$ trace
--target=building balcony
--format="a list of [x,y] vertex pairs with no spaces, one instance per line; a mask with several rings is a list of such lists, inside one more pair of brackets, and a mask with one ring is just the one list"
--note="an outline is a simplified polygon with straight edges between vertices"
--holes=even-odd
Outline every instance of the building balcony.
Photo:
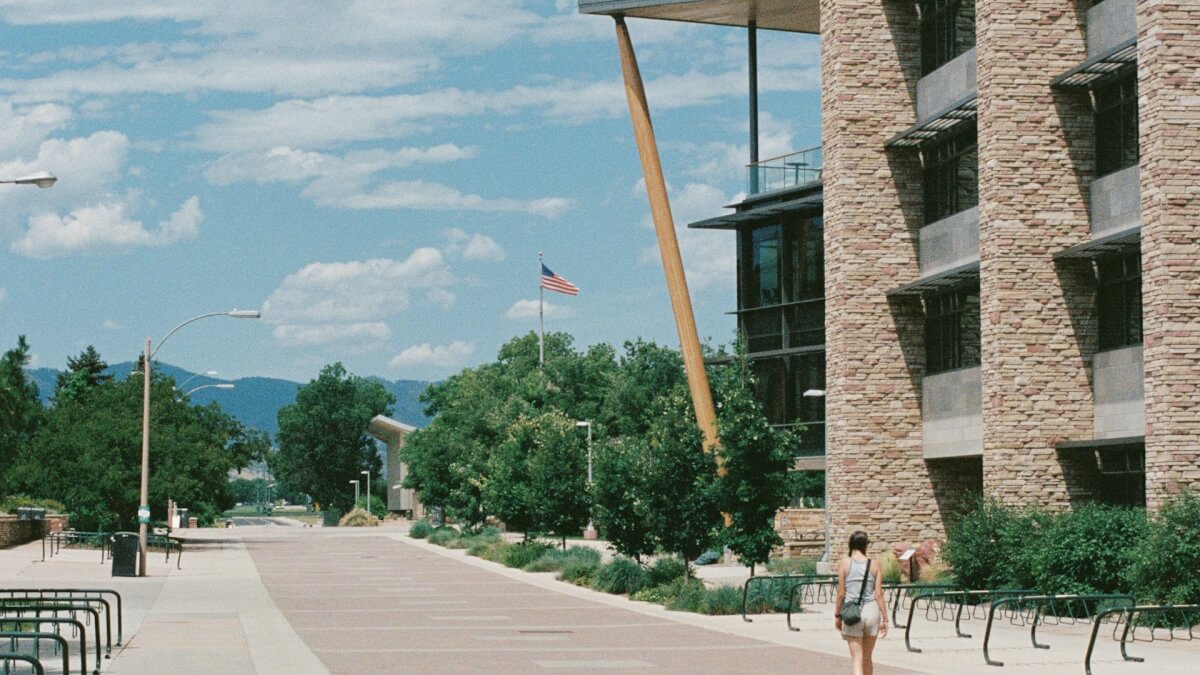
[[981,368],[976,366],[924,376],[922,386],[923,455],[927,459],[981,456],[983,452],[982,429],[982,395]]
[[822,147],[815,147],[748,164],[748,194],[752,195],[818,183],[822,178]]
[[1087,48],[1089,58],[1106,53],[1121,45],[1136,39],[1137,35],[1136,16],[1136,0],[1104,0],[1089,9],[1087,15]]

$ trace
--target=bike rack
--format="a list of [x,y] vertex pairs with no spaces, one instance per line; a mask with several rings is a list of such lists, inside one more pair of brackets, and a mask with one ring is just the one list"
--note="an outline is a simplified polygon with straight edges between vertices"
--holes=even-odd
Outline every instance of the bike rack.
[[[910,605],[905,630],[905,644],[909,652],[919,653],[923,650],[911,646],[911,632],[914,614],[919,602],[924,600],[926,604],[926,618],[929,618],[930,611],[936,609],[935,617],[939,620],[943,615],[948,620],[947,612],[951,604],[957,604],[957,609],[954,613],[954,623],[956,636],[962,638],[971,638],[971,634],[963,633],[961,629],[961,619],[968,600],[978,599],[979,603],[970,606],[978,607],[990,599],[1031,595],[1037,592],[1029,589],[982,589],[978,590],[960,590],[929,593],[914,597]],[[939,608],[934,601],[942,601]]]
[[0,652],[0,662],[5,662],[7,671],[7,664],[13,661],[21,661],[29,664],[37,675],[44,675],[44,670],[39,660],[33,657],[27,655],[11,653]]
[[[885,596],[885,604],[891,604],[892,625],[896,628],[906,628],[897,622],[897,613],[905,598],[914,598],[914,592],[925,591],[943,591],[958,590],[957,586],[953,584],[937,583],[915,583],[884,582],[882,586]],[[800,628],[792,626],[792,616],[797,589],[802,586],[806,588],[817,586],[828,581],[833,581],[833,587],[836,588],[836,580],[821,580],[817,581],[803,581],[793,585],[789,593],[789,600],[787,616],[788,629],[799,632]],[[820,601],[822,597],[832,601],[836,596],[835,592],[827,595],[818,588],[815,594],[808,594],[813,600]],[[800,591],[802,605],[804,601],[805,591]]]
[[[1115,624],[1113,634],[1115,640],[1118,627],[1124,622],[1124,628],[1121,633],[1120,642],[1121,655],[1125,661],[1144,662],[1144,658],[1128,655],[1127,650],[1128,641],[1136,641],[1136,625],[1141,617],[1147,615],[1168,618],[1175,612],[1186,625],[1186,636],[1176,636],[1176,630],[1183,630],[1182,626],[1175,626],[1174,622],[1167,628],[1169,632],[1167,640],[1195,640],[1194,627],[1200,614],[1200,604],[1168,605],[1148,605],[1119,607],[1107,609],[1096,615],[1085,655],[1084,663],[1086,675],[1091,675],[1091,660],[1100,626],[1104,618],[1113,615],[1119,615]],[[1156,626],[1149,626],[1150,636],[1149,642],[1155,640],[1155,630],[1161,628]],[[1187,619],[1188,613],[1192,613],[1191,619]],[[1130,639],[1131,633],[1135,637]]]
[[[82,604],[60,604],[54,603],[15,605],[0,602],[0,624],[15,621],[22,621],[36,624],[42,621],[60,618],[59,612],[70,612],[74,621],[77,613],[84,612],[93,620],[94,635],[96,646],[96,665],[95,672],[99,672],[100,663],[103,658],[100,637],[100,625],[99,610],[90,605]],[[111,635],[107,635],[109,651],[111,654]],[[51,612],[50,617],[43,616],[41,612]],[[32,615],[25,614],[33,611]]]
[[[1029,619],[1031,625],[1030,638],[1033,647],[1040,649],[1050,649],[1050,645],[1038,643],[1036,636],[1037,625],[1042,622],[1043,608],[1048,606],[1056,613],[1052,615],[1060,618],[1057,609],[1071,609],[1067,616],[1074,621],[1090,622],[1101,609],[1100,604],[1106,602],[1128,606],[1134,603],[1133,596],[1126,594],[1070,594],[1066,595],[1037,595],[1001,598],[993,601],[989,609],[987,623],[983,643],[983,653],[985,661],[988,665],[1003,666],[1003,662],[990,658],[989,645],[994,619],[998,609],[1003,615],[1003,608],[1007,605],[1013,606],[1011,614],[1014,624],[1021,611],[1021,607],[1029,605],[1028,611],[1032,612]],[[1077,615],[1072,608],[1082,608],[1082,616]]]
[[749,589],[754,582],[777,582],[789,580],[836,579],[835,575],[827,574],[815,574],[793,575],[774,575],[752,576],[746,580],[743,586],[742,601],[742,619],[747,622],[753,622],[747,615],[747,601]]
[[[52,632],[34,632],[0,631],[0,638],[7,638],[13,640],[29,639],[34,641],[34,651],[33,658],[40,660],[40,640],[54,640],[61,649],[63,665],[62,669],[63,675],[69,675],[70,669],[69,642],[62,635]],[[0,661],[5,660],[0,656]]]
[[0,604],[7,597],[15,600],[26,599],[32,601],[39,600],[53,602],[64,602],[77,601],[102,603],[109,618],[108,629],[111,634],[111,603],[104,597],[111,596],[115,601],[117,612],[117,635],[116,646],[121,646],[123,642],[123,602],[120,593],[111,589],[53,588],[43,589],[11,589],[0,588]]
[[[80,648],[81,673],[87,672],[87,648],[86,631],[83,623],[76,619],[63,617],[11,617],[0,614],[0,631],[6,625],[12,625],[17,629],[23,624],[44,624],[71,625],[78,632]],[[97,663],[94,673],[99,674],[99,663]]]

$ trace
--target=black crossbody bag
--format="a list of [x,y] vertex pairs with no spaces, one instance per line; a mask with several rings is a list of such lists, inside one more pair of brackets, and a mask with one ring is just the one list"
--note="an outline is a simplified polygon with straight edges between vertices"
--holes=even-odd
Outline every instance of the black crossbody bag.
[[844,603],[840,614],[843,624],[851,626],[858,624],[861,620],[862,616],[862,604],[870,568],[871,560],[868,558],[861,585],[859,597],[855,603],[849,604]]

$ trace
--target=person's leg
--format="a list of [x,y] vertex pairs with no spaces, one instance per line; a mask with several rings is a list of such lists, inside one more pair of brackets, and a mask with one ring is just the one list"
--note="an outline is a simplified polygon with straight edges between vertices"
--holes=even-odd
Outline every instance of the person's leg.
[[847,636],[845,639],[849,646],[851,655],[853,675],[865,675],[864,671],[863,650],[863,637],[851,637]]
[[864,634],[861,647],[862,651],[861,658],[861,675],[873,675],[873,651],[878,637]]

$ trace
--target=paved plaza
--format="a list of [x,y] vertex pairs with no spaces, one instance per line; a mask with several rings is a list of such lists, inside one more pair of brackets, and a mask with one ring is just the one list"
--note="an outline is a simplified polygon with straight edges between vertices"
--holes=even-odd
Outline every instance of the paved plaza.
[[[551,574],[525,573],[408,538],[398,525],[359,530],[252,525],[225,530],[194,530],[180,570],[152,554],[149,579],[112,578],[95,551],[69,550],[42,563],[39,542],[0,552],[0,587],[78,586],[115,588],[125,596],[125,642],[101,668],[112,673],[312,673],[489,672],[849,673],[844,644],[833,631],[829,605],[796,617],[797,631],[788,631],[782,615],[761,615],[746,623],[738,616],[710,617],[678,612],[557,582]],[[1081,673],[1088,626],[1044,626],[1038,638],[1054,646],[1050,651],[1030,648],[1027,628],[1001,625],[993,637],[992,655],[1007,662],[1003,668],[985,666],[981,653],[982,621],[963,622],[973,639],[955,638],[952,622],[914,621],[914,643],[925,650],[920,655],[906,651],[902,630],[879,643],[876,673]],[[1190,642],[1135,644],[1129,650],[1148,659],[1144,664],[1122,662],[1115,642],[1104,641],[1094,661],[1095,675],[1191,673],[1200,645]],[[737,582],[738,568],[706,569],[706,574]]]

